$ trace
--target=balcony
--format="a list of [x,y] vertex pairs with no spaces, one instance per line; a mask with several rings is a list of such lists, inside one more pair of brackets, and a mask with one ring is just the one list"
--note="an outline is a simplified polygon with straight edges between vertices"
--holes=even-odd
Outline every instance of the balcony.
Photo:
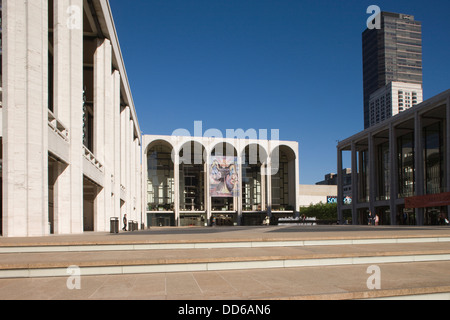
[[69,137],[69,132],[63,124],[62,122],[57,119],[53,113],[49,110],[48,111],[48,125],[51,130],[58,136],[62,139],[67,142],[70,142]]
[[84,146],[83,147],[83,152],[84,158],[88,160],[91,164],[101,172],[103,173],[103,165],[95,156],[91,151]]

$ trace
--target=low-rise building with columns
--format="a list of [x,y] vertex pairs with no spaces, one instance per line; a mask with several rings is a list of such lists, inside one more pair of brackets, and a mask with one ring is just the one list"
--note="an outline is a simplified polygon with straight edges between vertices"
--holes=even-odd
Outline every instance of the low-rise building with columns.
[[214,224],[219,225],[260,225],[266,216],[273,217],[293,216],[298,210],[299,205],[298,200],[299,173],[298,162],[298,143],[285,141],[180,136],[157,136],[143,135],[143,168],[142,172],[144,208],[146,212],[146,226],[202,226]]
[[337,172],[341,172],[343,165],[343,152],[351,152],[352,204],[345,204],[342,176],[338,174],[338,214],[341,221],[350,220],[355,224],[368,224],[374,216],[378,215],[380,224],[389,225],[434,225],[445,224],[445,219],[449,220],[450,192],[450,89],[385,121],[340,142],[337,147]]

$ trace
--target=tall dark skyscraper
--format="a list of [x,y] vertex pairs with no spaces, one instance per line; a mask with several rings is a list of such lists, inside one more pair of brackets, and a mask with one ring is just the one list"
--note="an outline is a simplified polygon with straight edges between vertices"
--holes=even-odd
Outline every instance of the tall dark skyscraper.
[[384,12],[380,12],[381,29],[366,29],[363,33],[362,37],[363,47],[363,76],[364,98],[364,127],[368,129],[370,120],[369,107],[370,95],[379,89],[394,81],[422,85],[423,78],[422,67],[422,29],[421,22],[415,21],[414,16],[403,14]]

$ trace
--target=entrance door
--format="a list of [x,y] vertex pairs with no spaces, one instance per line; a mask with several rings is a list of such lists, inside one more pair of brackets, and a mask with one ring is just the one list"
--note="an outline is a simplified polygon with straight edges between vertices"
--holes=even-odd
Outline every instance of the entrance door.
[[96,185],[88,179],[84,178],[83,181],[83,229],[85,232],[94,231],[94,218],[95,208],[94,204],[96,197],[98,193],[98,189]]

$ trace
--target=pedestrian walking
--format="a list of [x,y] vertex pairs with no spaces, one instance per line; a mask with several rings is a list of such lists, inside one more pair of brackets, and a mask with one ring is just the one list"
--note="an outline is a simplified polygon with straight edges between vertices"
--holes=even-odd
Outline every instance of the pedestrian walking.
[[127,231],[127,214],[124,214],[123,221],[124,227],[122,229],[123,231]]

